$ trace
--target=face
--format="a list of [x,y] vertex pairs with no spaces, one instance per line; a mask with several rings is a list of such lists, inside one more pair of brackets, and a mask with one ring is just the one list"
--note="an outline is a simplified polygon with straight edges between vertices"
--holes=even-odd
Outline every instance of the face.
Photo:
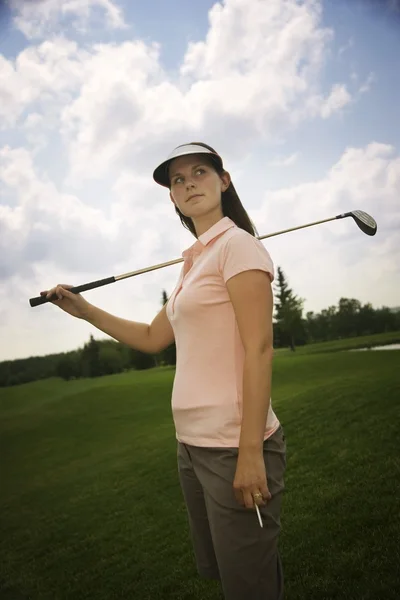
[[221,177],[208,162],[204,155],[191,155],[180,157],[172,161],[169,167],[170,185],[170,195],[172,202],[176,205],[183,215],[190,217],[195,221],[205,215],[220,214],[219,218],[222,218],[221,197],[221,193],[226,190],[230,182],[229,174],[225,172]]

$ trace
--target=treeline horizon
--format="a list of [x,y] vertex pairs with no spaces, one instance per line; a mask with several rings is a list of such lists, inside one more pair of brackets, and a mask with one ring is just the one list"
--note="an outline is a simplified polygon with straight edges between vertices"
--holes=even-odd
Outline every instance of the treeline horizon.
[[[351,298],[340,298],[338,304],[330,306],[318,313],[309,310],[303,317],[303,308],[304,300],[297,297],[290,288],[282,269],[278,266],[274,294],[275,299],[273,322],[274,348],[290,347],[292,351],[307,344],[394,331],[400,331],[400,312],[384,306],[375,310],[370,303],[362,304],[359,300]],[[66,380],[115,374],[130,370],[141,370],[161,366],[176,366],[176,350],[175,343],[158,354],[149,354],[141,352],[112,339],[96,340],[90,335],[89,341],[76,350],[43,356],[35,356],[22,359],[14,359],[0,362],[0,387],[7,387],[53,377],[58,377]],[[168,301],[167,292],[162,290],[162,306]]]

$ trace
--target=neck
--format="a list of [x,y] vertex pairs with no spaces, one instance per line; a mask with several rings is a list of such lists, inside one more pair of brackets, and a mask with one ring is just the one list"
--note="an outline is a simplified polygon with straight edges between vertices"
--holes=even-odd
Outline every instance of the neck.
[[207,214],[193,218],[192,216],[192,221],[196,231],[196,236],[198,238],[207,231],[214,225],[221,220],[224,216],[220,208],[217,209],[217,210]]

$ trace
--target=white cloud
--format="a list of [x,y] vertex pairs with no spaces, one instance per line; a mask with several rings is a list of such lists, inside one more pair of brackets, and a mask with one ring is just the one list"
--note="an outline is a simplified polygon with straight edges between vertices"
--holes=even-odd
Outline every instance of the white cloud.
[[36,0],[28,2],[24,0],[10,0],[10,6],[14,13],[14,25],[28,38],[41,38],[60,29],[66,16],[72,18],[74,27],[84,34],[90,17],[94,17],[94,10],[99,9],[102,15],[102,21],[108,28],[126,28],[121,8],[111,0]]
[[[222,5],[218,3],[209,11],[210,27],[205,41],[190,44],[181,69],[182,75],[193,75],[197,79],[224,79],[226,72],[234,72],[244,74],[255,71],[268,77],[281,67],[284,74],[290,72],[295,75],[310,66],[319,68],[323,59],[323,50],[325,45],[332,37],[332,30],[319,28],[321,9],[319,3],[309,2],[301,4],[291,0],[285,3],[275,0],[266,3],[262,0],[229,0]],[[300,62],[306,61],[299,70]]]
[[59,118],[60,107],[71,101],[72,96],[85,76],[85,62],[86,52],[79,49],[76,43],[62,38],[55,38],[50,41],[46,41],[37,46],[29,46],[20,53],[14,61],[6,59],[0,55],[0,125],[3,129],[15,126],[19,118],[28,107],[31,111],[34,106],[39,117],[43,116],[55,125]]
[[61,132],[69,152],[72,176],[91,177],[111,167],[148,168],[158,145],[161,157],[178,139],[210,136],[224,150],[238,156],[244,145],[261,138],[272,140],[307,119],[327,118],[340,111],[351,101],[351,94],[343,83],[338,83],[326,93],[320,89],[319,76],[333,32],[321,26],[321,8],[320,3],[272,0],[267,4],[262,0],[228,0],[222,5],[216,3],[209,13],[210,29],[204,41],[190,44],[182,62],[180,77],[175,81],[163,71],[160,62],[160,46],[139,41],[88,46],[84,51],[61,37],[24,50],[14,63],[4,59],[0,68],[4,80],[2,109],[6,125],[11,126],[32,103],[35,111],[46,115],[46,124]]
[[326,307],[326,298],[331,298],[331,304],[337,303],[340,296],[353,297],[380,306],[384,297],[390,306],[398,304],[398,281],[400,274],[400,157],[393,146],[377,143],[372,143],[364,148],[348,148],[322,179],[289,188],[267,192],[263,203],[251,213],[261,235],[332,217],[356,209],[361,209],[373,216],[378,223],[378,231],[375,237],[369,237],[362,233],[351,218],[337,221],[286,234],[280,237],[264,240],[265,245],[270,251],[276,263],[281,265],[287,272],[294,288],[299,295],[306,298],[308,306],[317,310]]
[[368,76],[366,80],[360,87],[358,91],[360,95],[361,94],[368,92],[371,88],[372,83],[376,83],[377,79],[375,72],[371,72]]
[[268,163],[268,166],[273,167],[284,167],[293,165],[297,160],[299,155],[297,154],[299,153],[294,153],[286,157],[279,157],[275,159],[274,159]]
[[88,264],[95,268],[104,266],[99,260],[97,246],[108,242],[111,249],[117,233],[111,222],[98,210],[88,207],[73,195],[59,192],[54,185],[45,175],[39,176],[34,167],[30,153],[22,148],[15,149],[5,146],[0,151],[0,179],[4,187],[8,188],[16,202],[0,206],[0,226],[2,234],[0,238],[0,274],[3,280],[16,272],[32,275],[32,264],[45,260],[56,262],[61,266],[73,267],[78,270]]
[[351,102],[351,96],[347,89],[345,85],[341,84],[335,84],[332,89],[331,93],[323,105],[321,109],[321,116],[324,118],[330,117],[333,113],[338,112],[343,108],[349,103]]
[[124,43],[120,45],[94,45],[92,56],[86,60],[86,76],[85,81],[76,100],[64,108],[61,115],[61,132],[68,143],[73,173],[81,176],[97,174],[100,168],[106,170],[109,164],[126,161],[133,168],[145,151],[146,139],[148,148],[154,147],[155,139],[151,136],[157,132],[157,137],[167,129],[176,130],[179,126],[179,119],[186,116],[177,114],[171,115],[168,110],[168,100],[174,96],[178,101],[181,95],[174,86],[166,81],[158,62],[159,48],[157,44],[149,47],[141,41]]
[[5,280],[17,274],[32,277],[40,265],[47,265],[49,272],[54,271],[56,265],[60,277],[63,272],[75,274],[75,280],[87,276],[96,279],[105,274],[119,274],[154,263],[164,262],[167,253],[180,255],[182,244],[187,243],[192,236],[182,228],[166,192],[144,178],[122,175],[112,187],[108,181],[104,180],[108,204],[94,208],[82,201],[78,196],[59,190],[45,173],[39,173],[34,164],[32,155],[26,149],[5,147],[0,149],[0,181],[4,190],[0,207],[0,278]]
[[350,37],[347,43],[341,46],[338,51],[338,55],[340,56],[345,52],[353,47],[354,47],[354,41],[353,37]]
[[86,77],[78,98],[62,112],[63,133],[69,145],[73,173],[78,177],[90,176],[111,166],[148,168],[158,142],[161,156],[177,139],[203,137],[205,132],[233,154],[242,152],[243,144],[261,136],[269,139],[305,119],[329,116],[342,109],[352,99],[344,84],[336,84],[326,97],[318,88],[318,77],[326,48],[332,37],[332,31],[320,26],[320,5],[313,2],[299,4],[293,0],[284,3],[272,0],[267,4],[259,0],[229,0],[223,5],[216,3],[209,13],[210,28],[205,41],[190,44],[182,63],[180,81],[170,81],[160,67],[158,46],[129,42],[116,46],[95,46],[92,57],[86,61]]
[[352,98],[345,85],[341,84],[335,84],[332,88],[330,95],[327,99],[319,99],[314,106],[318,107],[318,113],[325,119],[331,116],[336,112],[338,112],[348,104],[351,102]]

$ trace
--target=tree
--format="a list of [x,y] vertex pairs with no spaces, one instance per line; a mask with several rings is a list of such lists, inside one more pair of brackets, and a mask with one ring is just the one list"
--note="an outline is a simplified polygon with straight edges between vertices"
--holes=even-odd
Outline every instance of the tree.
[[56,369],[56,374],[61,378],[67,381],[77,376],[76,362],[70,354],[63,354],[58,363]]
[[358,317],[358,325],[357,330],[358,335],[367,335],[375,333],[376,329],[376,312],[370,303],[367,303],[362,306],[359,312]]
[[304,337],[304,325],[302,319],[303,306],[304,300],[297,297],[289,286],[283,271],[279,266],[277,272],[277,280],[275,296],[279,299],[275,304],[275,311],[276,309],[275,320],[276,324],[274,330],[274,335],[276,333],[279,340],[279,345],[290,345],[291,350],[295,352],[295,344],[296,338]]
[[103,375],[118,373],[123,371],[124,367],[123,357],[121,353],[117,348],[115,344],[108,344],[103,342],[100,346],[98,356],[100,373]]
[[[176,345],[174,341],[169,347],[161,351],[158,355],[159,362],[163,365],[176,365]],[[163,306],[168,302],[168,298],[167,294],[164,289],[162,292],[162,297],[161,301]]]
[[357,325],[359,322],[359,315],[361,307],[361,302],[355,299],[341,298],[340,297],[338,311],[336,316],[337,320],[337,327],[340,337],[350,337],[358,335],[357,329]]
[[84,345],[84,346],[81,352],[81,369],[83,377],[95,377],[100,375],[99,350],[99,343],[90,334],[90,339],[88,343]]
[[327,341],[339,337],[337,333],[337,311],[335,306],[331,306],[327,309],[323,309],[321,313],[315,314],[312,312],[307,312],[306,317],[305,325],[307,332],[307,342]]
[[130,348],[131,365],[132,365],[134,369],[139,370],[143,370],[152,368],[156,367],[155,358],[153,355],[136,350],[134,348]]

